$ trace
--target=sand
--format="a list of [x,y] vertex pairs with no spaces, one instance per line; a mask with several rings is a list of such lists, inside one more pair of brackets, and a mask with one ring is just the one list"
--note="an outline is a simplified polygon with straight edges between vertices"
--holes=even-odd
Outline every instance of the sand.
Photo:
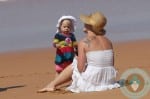
[[[65,99],[77,99],[75,98],[82,99],[129,99],[121,92],[120,88],[115,89],[106,91],[95,92],[85,93],[69,93],[62,90],[57,92],[51,93],[52,92],[44,93],[37,93],[36,91],[41,88],[43,87],[51,81],[55,76],[54,65],[55,49],[53,48],[45,48],[41,49],[33,49],[22,51],[11,52],[3,53],[0,54],[0,99],[55,99],[60,99],[58,98]],[[126,42],[118,43],[114,43],[115,59],[115,67],[117,68],[118,72],[118,79],[124,71],[128,70],[128,69],[137,67],[142,69],[145,70],[150,76],[150,48],[149,43],[150,45],[150,41],[149,39],[147,40],[142,40]],[[149,99],[150,95],[150,94],[146,94],[142,99]]]

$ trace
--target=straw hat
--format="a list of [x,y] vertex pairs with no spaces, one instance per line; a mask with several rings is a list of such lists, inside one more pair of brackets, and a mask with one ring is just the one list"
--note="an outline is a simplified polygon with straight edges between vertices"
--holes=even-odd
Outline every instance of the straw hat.
[[107,22],[107,20],[105,16],[100,12],[96,12],[94,13],[93,13],[89,15],[80,15],[80,17],[81,21],[85,24],[91,25],[92,27],[92,29],[95,33],[100,35],[105,34],[101,32],[104,31],[104,28]]

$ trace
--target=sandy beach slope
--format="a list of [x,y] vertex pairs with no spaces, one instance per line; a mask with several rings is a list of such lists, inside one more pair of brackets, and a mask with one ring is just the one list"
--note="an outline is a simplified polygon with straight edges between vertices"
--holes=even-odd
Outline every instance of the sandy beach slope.
[[[75,93],[68,93],[64,91],[62,91],[51,93],[44,93],[42,94],[36,93],[37,90],[43,87],[54,78],[55,74],[54,67],[54,63],[55,49],[51,48],[46,48],[44,49],[34,49],[26,51],[22,51],[5,53],[1,53],[0,56],[0,99],[61,99],[92,99],[124,99],[129,99],[124,95],[123,95],[119,88],[107,91],[98,92],[84,93],[77,94]],[[138,41],[119,43],[114,43],[115,59],[115,67],[117,68],[118,72],[118,79],[123,72],[128,69],[136,67],[140,68],[148,72],[149,76],[150,74],[150,40],[140,40],[142,41]],[[150,94],[148,94],[141,99],[149,99],[150,95]]]

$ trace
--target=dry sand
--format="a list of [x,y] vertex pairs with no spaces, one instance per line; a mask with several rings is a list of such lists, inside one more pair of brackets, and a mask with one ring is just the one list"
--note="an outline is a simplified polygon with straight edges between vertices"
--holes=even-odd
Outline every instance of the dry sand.
[[[46,48],[44,49],[34,49],[26,51],[22,51],[5,53],[1,53],[0,56],[0,99],[55,99],[60,99],[58,98],[65,99],[77,99],[75,98],[82,99],[129,99],[121,92],[120,88],[107,91],[96,92],[84,93],[68,93],[64,91],[61,91],[53,93],[41,93],[43,94],[36,93],[37,90],[43,87],[47,84],[53,79],[55,75],[54,66],[54,61],[55,49],[51,48]],[[137,67],[142,69],[148,72],[149,76],[150,74],[150,40],[140,40],[142,41],[138,41],[119,43],[115,43],[114,45],[115,57],[115,67],[117,68],[118,72],[118,79],[123,72],[128,69],[131,68]],[[149,99],[150,95],[150,94],[148,94],[141,99]]]

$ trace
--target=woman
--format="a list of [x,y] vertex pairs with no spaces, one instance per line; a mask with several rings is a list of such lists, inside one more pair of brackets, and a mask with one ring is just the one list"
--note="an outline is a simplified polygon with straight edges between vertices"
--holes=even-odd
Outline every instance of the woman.
[[43,92],[54,91],[57,87],[58,86],[67,81],[71,79],[72,76],[72,81],[69,87],[67,87],[67,90],[78,93],[80,92],[84,92],[99,91],[110,89],[119,87],[119,83],[118,85],[115,80],[116,78],[116,71],[114,67],[114,61],[113,48],[112,44],[110,40],[103,35],[105,35],[105,31],[104,28],[107,22],[107,20],[105,16],[101,13],[100,12],[96,12],[89,15],[81,15],[80,18],[83,23],[84,23],[84,27],[83,31],[87,34],[86,35],[78,44],[78,56],[75,58],[74,59],[73,63],[69,66],[56,78],[47,86],[44,88],[38,91],[39,92]]

